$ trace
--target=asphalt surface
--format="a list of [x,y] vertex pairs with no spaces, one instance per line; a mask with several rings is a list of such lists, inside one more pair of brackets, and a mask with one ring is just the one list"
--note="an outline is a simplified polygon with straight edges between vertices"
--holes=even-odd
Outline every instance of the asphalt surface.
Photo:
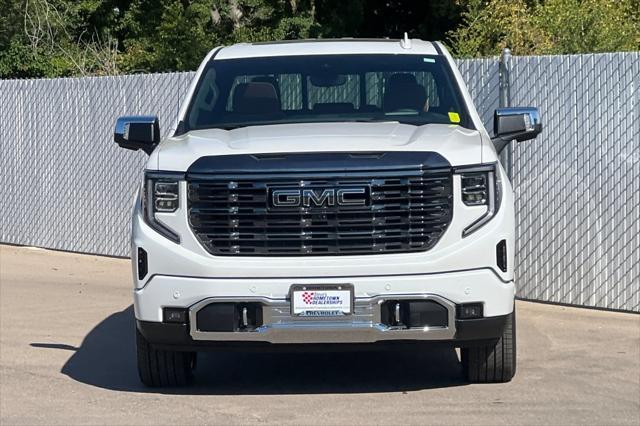
[[387,352],[324,354],[207,354],[199,359],[197,382],[190,388],[174,390],[150,390],[139,384],[135,365],[134,326],[130,289],[130,263],[125,260],[0,245],[0,424],[153,424],[157,425],[220,424],[454,424],[477,425],[554,424],[640,425],[640,315],[518,302],[518,373],[510,384],[468,385],[463,381],[456,351],[440,347],[421,354]]

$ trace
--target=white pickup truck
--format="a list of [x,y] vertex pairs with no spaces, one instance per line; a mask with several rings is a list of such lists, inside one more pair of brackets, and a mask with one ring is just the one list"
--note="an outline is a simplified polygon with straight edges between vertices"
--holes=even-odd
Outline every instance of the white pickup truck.
[[114,139],[121,147],[149,153],[143,182],[133,211],[132,256],[139,377],[148,386],[184,385],[192,379],[198,350],[303,349],[342,350],[399,347],[425,351],[432,342],[446,342],[461,349],[461,364],[470,382],[508,382],[516,371],[516,337],[514,299],[514,216],[512,188],[498,160],[498,152],[511,141],[534,139],[542,127],[536,108],[503,108],[495,111],[493,137],[486,132],[454,61],[441,43],[406,39],[400,40],[313,40],[242,44],[213,49],[200,65],[170,135],[161,141],[157,116],[120,117],[116,123]]

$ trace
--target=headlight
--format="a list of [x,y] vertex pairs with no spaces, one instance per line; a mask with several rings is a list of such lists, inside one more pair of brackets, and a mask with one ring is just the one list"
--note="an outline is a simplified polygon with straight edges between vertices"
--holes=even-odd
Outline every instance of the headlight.
[[486,205],[488,201],[488,173],[484,172],[477,173],[470,173],[461,175],[462,193],[462,199],[465,205],[473,206],[474,205]]
[[174,213],[179,207],[179,181],[183,174],[160,173],[148,172],[145,176],[143,192],[141,199],[142,209],[146,223],[167,238],[177,243],[181,242],[180,241],[179,235],[170,229],[160,221],[157,214],[168,213]]
[[157,212],[172,212],[176,211],[179,205],[179,198],[178,181],[161,181],[151,181],[153,186],[153,198],[155,210]]
[[462,234],[463,238],[469,235],[490,221],[495,215],[499,208],[501,200],[501,178],[498,164],[492,164],[485,166],[463,167],[455,170],[461,177],[461,196],[464,204],[470,206],[478,206],[483,205],[487,206],[487,211],[479,218],[464,229]]

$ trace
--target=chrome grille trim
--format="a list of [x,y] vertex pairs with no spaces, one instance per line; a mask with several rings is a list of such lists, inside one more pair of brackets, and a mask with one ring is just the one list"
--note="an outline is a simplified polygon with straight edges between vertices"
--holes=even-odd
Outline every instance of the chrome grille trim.
[[[290,256],[313,255],[351,255],[416,252],[429,250],[436,244],[450,223],[452,215],[452,174],[450,168],[404,170],[374,170],[366,172],[317,172],[313,175],[278,173],[226,175],[206,174],[193,174],[188,177],[187,186],[188,219],[194,234],[209,253],[219,256]],[[335,188],[361,186],[370,188],[370,206],[352,206],[268,208],[268,188]]]

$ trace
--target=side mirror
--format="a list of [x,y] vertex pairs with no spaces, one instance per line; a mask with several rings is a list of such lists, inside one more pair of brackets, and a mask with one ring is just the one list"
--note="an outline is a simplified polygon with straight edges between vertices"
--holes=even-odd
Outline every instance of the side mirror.
[[494,115],[494,136],[492,140],[499,154],[513,139],[519,142],[533,139],[542,132],[542,126],[538,109],[533,107],[510,107],[496,109]]
[[150,155],[160,141],[160,130],[158,117],[154,116],[125,116],[117,119],[114,134],[114,141],[122,148],[133,150],[141,150]]

